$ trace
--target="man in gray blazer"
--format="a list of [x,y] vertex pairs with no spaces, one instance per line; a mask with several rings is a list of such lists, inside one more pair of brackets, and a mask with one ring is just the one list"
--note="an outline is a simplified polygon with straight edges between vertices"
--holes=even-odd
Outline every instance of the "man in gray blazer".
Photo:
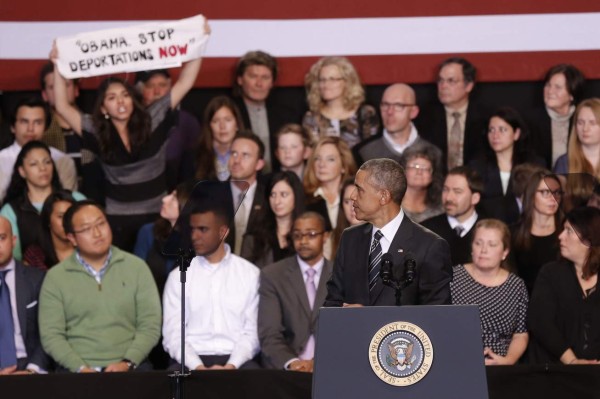
[[314,335],[319,307],[323,305],[327,293],[326,284],[332,274],[332,263],[323,257],[323,246],[329,235],[325,230],[325,219],[317,212],[305,212],[295,220],[291,234],[297,254],[266,267],[261,271],[260,297],[258,319],[258,332],[261,346],[263,365],[268,368],[309,372],[313,372],[314,342]]
[[[41,346],[38,325],[38,298],[45,273],[41,270],[31,267],[24,267],[21,263],[14,260],[12,253],[16,238],[12,233],[11,225],[7,219],[0,217],[0,375],[17,374],[46,373],[50,361]],[[6,337],[7,341],[3,341]]]

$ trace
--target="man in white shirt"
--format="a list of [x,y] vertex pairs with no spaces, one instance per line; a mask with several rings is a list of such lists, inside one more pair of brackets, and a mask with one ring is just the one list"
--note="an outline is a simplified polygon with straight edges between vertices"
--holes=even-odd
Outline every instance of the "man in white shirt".
[[[14,165],[23,145],[34,140],[42,140],[45,131],[49,126],[51,117],[49,108],[43,101],[35,98],[29,98],[20,101],[17,105],[14,112],[11,116],[11,130],[15,137],[13,144],[0,151],[0,201],[4,199],[8,187],[10,183],[13,172]],[[77,189],[77,174],[74,161],[66,154],[50,146],[51,156],[54,161],[60,181],[64,188],[74,191]]]
[[228,218],[229,210],[217,200],[195,204],[190,212],[189,223],[192,245],[197,256],[193,259],[187,272],[185,360],[181,358],[180,328],[181,324],[181,295],[179,270],[174,270],[168,277],[164,292],[163,347],[174,361],[173,368],[179,367],[182,361],[189,370],[255,368],[259,366],[252,360],[259,350],[257,327],[259,269],[247,261],[231,253],[229,245],[223,242],[228,232]]

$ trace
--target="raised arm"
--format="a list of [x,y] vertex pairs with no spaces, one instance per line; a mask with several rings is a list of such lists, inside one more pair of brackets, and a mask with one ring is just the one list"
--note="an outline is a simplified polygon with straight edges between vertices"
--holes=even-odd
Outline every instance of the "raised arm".
[[68,102],[66,80],[60,73],[56,61],[58,57],[58,50],[54,42],[50,54],[50,58],[54,65],[54,86],[55,104],[56,110],[65,120],[78,135],[82,135],[82,116],[78,109]]
[[[171,108],[176,108],[185,96],[191,89],[195,82],[201,67],[202,57],[188,62],[183,66],[178,79],[171,89]],[[211,31],[207,21],[205,22],[204,29],[205,34],[210,35]]]

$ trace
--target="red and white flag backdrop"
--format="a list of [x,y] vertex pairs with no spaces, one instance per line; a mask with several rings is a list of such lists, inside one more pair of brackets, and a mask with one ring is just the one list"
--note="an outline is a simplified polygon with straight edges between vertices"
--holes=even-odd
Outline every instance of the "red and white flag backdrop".
[[[236,59],[248,50],[263,49],[279,59],[281,73],[277,84],[284,86],[302,85],[304,75],[312,63],[324,55],[347,55],[356,66],[365,84],[387,84],[393,82],[423,83],[434,81],[436,64],[449,55],[463,55],[478,67],[480,81],[524,81],[541,79],[549,66],[563,62],[575,64],[591,79],[600,79],[600,2],[591,0],[497,0],[493,1],[469,0],[443,1],[373,0],[367,1],[343,0],[263,0],[245,1],[237,0],[169,2],[154,0],[106,0],[100,1],[58,0],[46,1],[0,1],[0,90],[38,89],[38,72],[48,53],[54,37],[101,29],[124,27],[142,22],[180,19],[203,13],[209,20],[213,33],[208,46],[202,71],[197,83],[201,87],[222,87],[230,85]],[[83,87],[93,87],[99,82],[98,78],[84,79]]]

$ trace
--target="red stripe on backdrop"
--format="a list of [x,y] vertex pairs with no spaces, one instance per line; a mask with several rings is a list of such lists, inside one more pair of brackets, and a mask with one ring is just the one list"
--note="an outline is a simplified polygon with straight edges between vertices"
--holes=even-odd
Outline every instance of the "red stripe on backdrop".
[[4,21],[44,21],[133,20],[179,19],[202,13],[210,19],[293,19],[316,18],[348,18],[473,15],[584,12],[600,11],[600,2],[592,0],[497,0],[493,1],[471,0],[444,1],[434,0],[411,1],[378,0],[364,1],[354,0],[338,1],[307,0],[297,1],[265,0],[242,1],[238,0],[204,1],[189,1],[170,4],[162,0],[145,0],[141,2],[130,0],[106,0],[94,2],[81,2],[81,0],[61,0],[26,2],[21,6],[16,6],[14,1],[7,0],[0,2],[0,18]]
[[[588,79],[600,79],[600,50],[594,51],[513,53],[474,53],[465,56],[478,68],[478,82],[509,81],[534,81],[542,79],[546,70],[551,66],[560,63],[572,63],[582,70]],[[365,56],[349,57],[359,72],[364,85],[383,85],[395,82],[418,83],[432,82],[435,77],[436,67],[442,60],[450,55],[437,54],[431,55]],[[19,61],[5,60],[0,63],[0,90],[38,90],[38,73],[44,61]],[[228,58],[211,58],[204,61],[201,73],[197,83],[197,87],[230,87],[236,59]],[[303,57],[301,58],[283,58],[279,59],[281,73],[278,82],[279,86],[302,86],[305,74],[318,57]],[[104,77],[83,79],[82,84],[84,88],[95,88]]]

